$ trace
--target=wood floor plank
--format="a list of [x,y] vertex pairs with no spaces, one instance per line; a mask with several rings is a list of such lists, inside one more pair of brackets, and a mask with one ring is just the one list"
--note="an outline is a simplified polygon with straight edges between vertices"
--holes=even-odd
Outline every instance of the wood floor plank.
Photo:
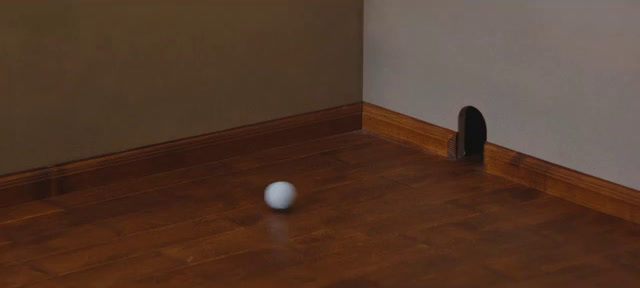
[[[199,239],[193,242],[164,249],[166,254],[182,259],[188,259],[193,256],[192,262],[206,261],[210,257],[217,257],[242,251],[242,247],[255,250],[266,248],[257,243],[256,247],[248,246],[254,239],[272,239],[266,243],[289,243],[289,239],[317,231],[329,226],[337,230],[340,226],[357,225],[345,222],[346,218],[343,210],[349,207],[340,206],[340,201],[336,201],[336,206],[331,205],[330,201],[315,201],[310,198],[299,204],[290,214],[275,213],[263,205],[247,207],[243,209],[231,212],[224,217],[247,228],[212,237]],[[319,200],[325,197],[338,200],[337,197],[344,197],[357,189],[366,188],[359,191],[363,198],[359,201],[367,201],[367,199],[376,198],[376,192],[359,182],[355,182],[349,185],[341,186],[315,192]],[[387,192],[405,188],[401,185],[390,182],[383,184],[382,180],[370,182],[370,187],[376,187],[379,191]],[[225,249],[226,245],[230,245],[231,248]],[[360,221],[357,217],[353,221]]]
[[445,203],[470,210],[471,211],[488,213],[502,209],[505,207],[539,199],[550,197],[548,194],[517,184],[510,184],[505,186],[499,185],[492,186],[492,189],[488,189],[484,191],[445,201]]
[[[585,214],[585,208],[554,198],[547,199],[543,199],[517,205],[519,213],[510,209],[498,211],[488,214],[481,214],[465,220],[437,227],[429,228],[418,233],[410,231],[409,236],[424,242],[432,247],[440,249],[448,253],[474,255],[487,267],[502,274],[514,279],[524,279],[537,275],[542,275],[554,270],[553,267],[565,267],[583,263],[574,261],[587,255],[594,255],[595,251],[588,251],[582,244],[589,243],[576,239],[576,235],[580,234],[563,233],[567,236],[572,235],[572,239],[558,239],[551,236],[545,227],[555,222],[557,214],[548,214],[530,213],[537,209],[542,209],[552,199],[575,207],[574,213],[565,214],[572,217]],[[498,216],[501,220],[501,225],[494,225]],[[601,251],[610,251],[613,247],[603,247]],[[631,241],[635,240],[627,235],[624,237]],[[599,217],[611,217],[597,213]],[[567,243],[577,243],[580,245],[567,245]],[[466,259],[472,258],[465,255]]]
[[191,266],[187,269],[176,270],[165,273],[159,274],[128,284],[132,287],[210,287],[212,282],[225,288],[228,283],[245,279],[256,278],[267,275],[288,267],[294,266],[302,262],[303,258],[294,251],[287,249],[280,250],[276,249],[267,249],[263,250],[254,250],[246,251],[231,255],[211,261],[201,263]]
[[29,287],[93,287],[97,288],[102,287],[123,287],[123,283],[143,278],[154,273],[165,270],[169,270],[177,265],[178,261],[159,254],[151,254],[131,257],[124,260],[102,265],[75,273],[68,274],[63,276],[34,283],[29,285]]
[[[264,151],[100,187],[82,195],[67,194],[48,202],[36,202],[0,209],[5,221],[0,221],[0,286],[7,287],[195,287],[574,287],[639,287],[640,225],[612,217],[485,173],[478,161],[452,162],[365,132],[358,132]],[[262,202],[265,185],[278,180],[292,181],[299,190],[294,208],[281,213],[271,210]]]
[[[40,221],[28,226],[23,225],[15,227],[9,231],[14,238],[21,241],[0,248],[4,252],[0,254],[0,263],[13,263],[33,259],[45,252],[48,254],[63,252],[71,248],[107,242],[116,237],[158,228],[178,222],[207,215],[212,215],[239,208],[246,195],[247,190],[239,189],[236,184],[233,190],[222,189],[210,192],[201,188],[210,186],[197,185],[177,194],[169,193],[168,195],[161,191],[129,198],[121,198],[89,206],[82,206],[76,211],[72,210],[70,214],[58,215],[52,218],[41,218],[49,221]],[[69,235],[83,233],[87,228],[91,231],[99,229],[109,235],[87,234],[72,241],[67,241]],[[253,197],[253,203],[260,202],[263,194],[258,193],[259,197]],[[95,228],[94,223],[106,228]],[[137,207],[146,207],[137,213]],[[47,245],[38,245],[33,243],[42,243]],[[78,243],[81,238],[84,242]]]
[[19,243],[15,242],[0,247],[0,266],[5,265],[12,265],[25,262],[37,258],[49,255],[54,254],[60,251],[65,251],[116,240],[118,237],[114,232],[104,228],[89,224],[79,226],[46,236]]
[[[410,240],[398,238],[382,238],[374,239],[358,232],[346,230],[332,230],[330,231],[320,231],[293,238],[277,247],[268,248],[269,253],[264,252],[266,248],[251,250],[186,267],[175,271],[154,276],[135,283],[135,287],[170,287],[179,283],[187,283],[191,287],[206,287],[211,283],[206,280],[217,271],[228,271],[228,267],[236,266],[229,263],[248,254],[257,253],[263,256],[257,257],[262,263],[252,264],[248,269],[240,266],[233,270],[232,274],[238,274],[242,277],[220,277],[217,283],[226,287],[251,287],[255,286],[266,287],[280,285],[302,287],[319,287],[339,280],[349,275],[358,275],[384,264],[388,261],[400,259],[409,255],[416,255],[416,249],[425,249],[422,247],[416,248]],[[326,246],[328,241],[333,246]],[[284,249],[289,245],[291,249]],[[272,269],[274,265],[279,269]]]
[[0,224],[8,223],[49,214],[63,211],[64,209],[46,200],[41,200],[37,201],[33,201],[18,205],[0,209]]
[[[424,257],[430,253],[428,247],[417,245],[408,239],[393,237],[380,237],[372,238],[365,235],[359,235],[349,231],[337,231],[327,230],[317,234],[309,235],[302,241],[296,241],[296,247],[303,255],[304,261],[272,273],[268,275],[242,279],[226,283],[226,287],[364,287],[376,287],[366,280],[362,281],[352,281],[360,276],[380,268],[390,266],[396,263],[405,262],[415,258]],[[328,243],[332,244],[328,247],[324,247]]]
[[196,238],[213,235],[236,229],[238,226],[228,221],[222,220],[215,217],[203,217],[159,229],[132,235],[108,243],[91,246],[41,258],[32,261],[36,265],[52,275],[62,275],[85,270],[92,267],[138,255],[148,254],[169,245],[182,242]]
[[0,266],[0,287],[7,288],[21,287],[25,285],[23,284],[39,281],[41,281],[46,279],[50,276],[45,272],[26,264],[21,265],[17,265],[8,267],[4,267]]
[[[186,201],[219,200],[217,204],[233,207],[233,202],[226,201],[240,201],[243,195],[236,195],[226,192],[231,189],[235,191],[242,191],[242,179],[239,175],[234,182],[222,177],[210,177],[146,192],[128,197],[118,198],[87,205],[67,209],[62,213],[56,213],[27,219],[23,221],[8,223],[0,225],[2,233],[12,240],[17,241],[41,237],[51,232],[55,232],[75,226],[99,221],[141,211],[142,210],[160,209],[174,204],[178,201]],[[276,179],[297,173],[302,173],[323,167],[342,164],[340,162],[324,154],[319,154],[277,163],[268,167],[254,169],[240,175],[245,178],[262,174],[269,173],[269,179]],[[302,166],[293,173],[288,169],[292,166]]]
[[465,262],[448,255],[438,254],[425,255],[421,258],[416,258],[409,261],[387,266],[377,269],[359,277],[343,283],[344,286],[329,286],[332,287],[353,287],[351,286],[346,286],[355,284],[361,287],[494,287],[499,284],[512,282],[512,279],[498,273],[476,263]]
[[[304,161],[307,168],[299,169],[294,172],[289,172],[287,166],[278,167],[272,166],[268,169],[253,170],[227,178],[219,185],[201,185],[205,187],[213,187],[210,191],[199,189],[186,189],[180,193],[181,197],[188,196],[196,201],[178,202],[164,208],[138,212],[108,219],[99,223],[117,231],[122,235],[130,234],[171,224],[177,221],[240,209],[247,207],[264,207],[262,190],[271,182],[284,177],[296,184],[300,190],[306,193],[322,190],[328,187],[341,184],[324,181],[325,177],[331,178],[343,170],[340,163],[335,163],[330,160],[312,163],[313,159],[300,159]],[[320,180],[305,185],[306,180],[310,179]],[[268,177],[259,175],[269,175]]]
[[[230,200],[222,200],[231,195],[226,193],[218,194],[207,193],[203,196],[196,192],[197,200],[192,202],[176,201],[170,202],[157,195],[135,197],[134,200],[122,198],[113,200],[117,203],[122,201],[123,205],[117,204],[118,210],[111,210],[112,203],[108,201],[99,203],[95,205],[77,208],[80,212],[76,211],[72,212],[82,216],[82,222],[91,222],[101,215],[109,215],[110,218],[98,223],[118,232],[120,236],[160,227],[182,220],[203,215],[211,214],[233,208],[235,202]],[[149,206],[160,201],[174,204],[168,207],[162,206],[163,210],[149,210],[112,217],[127,207]],[[26,247],[15,246],[7,248],[17,252],[4,254],[9,258],[4,261],[14,262],[19,254],[22,260],[30,259],[29,253],[34,248],[30,246]],[[79,224],[73,221],[64,221],[60,214],[51,221],[40,222],[44,226],[63,228],[70,223]],[[137,199],[153,199],[153,202],[137,202]],[[313,171],[311,169],[302,169],[297,172]],[[30,231],[28,229],[15,229],[20,232]],[[325,166],[326,162],[320,161],[318,166]],[[204,205],[214,199],[214,205]],[[262,201],[260,195],[254,203]],[[183,197],[191,193],[180,193]],[[307,163],[306,167],[316,167]],[[59,252],[52,248],[51,253]],[[45,237],[37,233],[36,237]],[[271,172],[280,170],[272,168]],[[29,226],[32,229],[39,226]],[[45,229],[36,229],[40,232]],[[172,198],[178,195],[171,195]]]
[[517,281],[514,281],[498,287],[516,287],[520,288],[547,287],[567,287],[567,283],[570,283],[571,287],[609,287],[613,286],[620,287],[635,287],[640,279],[637,275],[623,270],[613,268],[602,262],[596,262],[594,263],[585,263],[578,265],[569,267],[556,271],[535,277]]
[[267,150],[214,162],[179,169],[135,179],[115,183],[77,193],[65,194],[50,198],[50,200],[64,207],[77,207],[111,199],[118,198],[145,191],[211,177],[241,172],[246,170],[263,166],[271,166],[280,162],[306,157],[325,152],[365,143],[377,139],[372,136],[362,132],[353,132],[338,136],[325,138],[310,142],[306,142]]
[[81,191],[77,193],[69,193],[56,196],[49,198],[48,200],[55,203],[60,206],[70,209],[83,206],[94,205],[101,202],[127,197],[182,183],[187,183],[192,181],[217,175],[222,175],[229,172],[231,168],[227,163],[221,162],[213,162],[196,166],[155,174],[138,179],[129,180]]

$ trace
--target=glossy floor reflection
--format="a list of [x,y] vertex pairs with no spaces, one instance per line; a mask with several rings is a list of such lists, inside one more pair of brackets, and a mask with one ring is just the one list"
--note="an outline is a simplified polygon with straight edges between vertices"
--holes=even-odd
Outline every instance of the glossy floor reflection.
[[[364,132],[356,132],[164,173],[0,210],[0,287],[241,287],[620,287],[640,287],[640,230],[638,226],[484,173],[478,162],[451,162]],[[295,183],[299,192],[295,207],[287,213],[276,213],[263,204],[263,188],[278,179]]]

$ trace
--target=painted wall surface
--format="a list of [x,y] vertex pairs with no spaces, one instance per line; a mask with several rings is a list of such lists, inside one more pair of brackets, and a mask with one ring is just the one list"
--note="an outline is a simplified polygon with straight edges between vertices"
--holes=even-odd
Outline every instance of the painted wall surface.
[[121,1],[51,0],[15,1],[0,2],[0,175],[99,155],[332,107],[359,102],[362,98],[362,0],[255,0]]
[[467,105],[474,105],[485,115],[488,127],[488,141],[561,165],[640,190],[640,120],[640,16],[640,1],[531,0],[527,1],[488,0],[484,1],[438,0],[366,0],[365,7],[364,100],[456,131],[459,110]]

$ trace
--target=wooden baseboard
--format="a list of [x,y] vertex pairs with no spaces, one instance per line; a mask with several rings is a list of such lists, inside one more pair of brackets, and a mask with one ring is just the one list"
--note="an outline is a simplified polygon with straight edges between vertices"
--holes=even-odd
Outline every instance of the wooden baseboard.
[[636,190],[595,177],[588,175],[530,156],[493,144],[485,143],[484,164],[487,172],[534,188],[596,210],[634,222],[640,223],[640,191]]
[[[588,175],[490,143],[486,143],[484,151],[484,165],[487,172],[565,199],[592,209],[635,222],[640,224],[640,191],[633,189]],[[393,140],[411,145],[450,159],[456,159],[456,132],[368,103],[363,103],[363,129]]]
[[[115,154],[0,177],[0,207],[18,204],[61,194],[88,189],[116,182],[145,176],[232,157],[260,150],[302,142],[363,129],[393,140],[414,146],[449,159],[456,159],[456,132],[368,103],[358,103],[345,106],[266,122],[195,137],[136,149]],[[487,172],[494,174],[605,213],[640,223],[640,191],[619,185],[517,152],[488,142],[485,146],[484,163]]]
[[345,106],[266,122],[181,140],[136,149],[119,153],[66,164],[19,173],[0,177],[0,207],[23,203],[65,193],[87,189],[111,183],[232,157],[260,150],[302,142],[362,129],[362,103]]
[[456,151],[456,132],[451,130],[434,125],[369,103],[363,103],[363,130],[373,132],[392,140],[418,147],[422,149],[441,156],[455,159]]

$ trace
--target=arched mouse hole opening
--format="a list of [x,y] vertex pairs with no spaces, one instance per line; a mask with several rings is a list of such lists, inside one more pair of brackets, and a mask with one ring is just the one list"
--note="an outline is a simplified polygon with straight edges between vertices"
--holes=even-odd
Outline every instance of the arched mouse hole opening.
[[487,139],[487,131],[485,119],[479,110],[472,106],[467,106],[462,109],[459,114],[457,142],[457,157],[458,159],[470,157],[474,158],[483,159],[484,145]]

